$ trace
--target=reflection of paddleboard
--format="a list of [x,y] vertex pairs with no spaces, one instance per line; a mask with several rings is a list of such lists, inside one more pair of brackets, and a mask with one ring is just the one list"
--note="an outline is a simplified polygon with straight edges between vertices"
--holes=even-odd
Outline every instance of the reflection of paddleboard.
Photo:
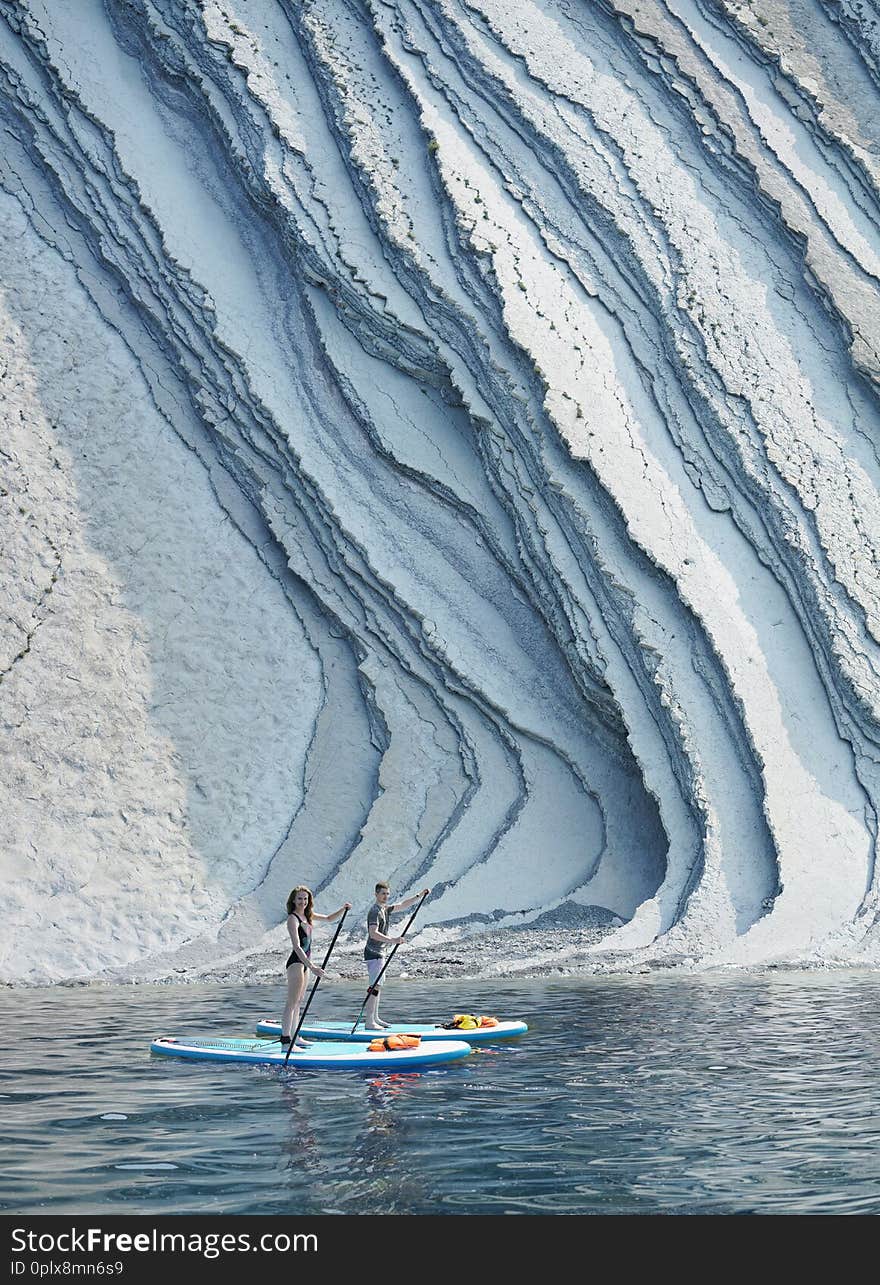
[[[434,1024],[402,1023],[390,1025],[387,1030],[378,1030],[358,1025],[355,1034],[351,1034],[351,1022],[325,1021],[311,1022],[307,1020],[301,1031],[302,1038],[328,1041],[332,1040],[360,1042],[395,1032],[422,1036],[422,1040],[434,1042],[466,1040],[469,1044],[483,1043],[515,1037],[527,1033],[528,1025],[520,1021],[501,1021],[493,1027],[466,1030],[450,1029]],[[261,1036],[278,1038],[281,1033],[281,1022],[263,1018],[256,1026],[256,1033]]]
[[[472,1051],[470,1045],[461,1040],[451,1039],[411,1048],[378,1052],[367,1052],[368,1040],[362,1036],[358,1044],[354,1045],[339,1041],[323,1041],[305,1049],[295,1049],[290,1054],[287,1065],[300,1068],[341,1069],[418,1067],[437,1064],[465,1057]],[[286,1053],[278,1039],[177,1037],[160,1037],[151,1042],[151,1052],[167,1056],[209,1061],[238,1062],[284,1065]]]

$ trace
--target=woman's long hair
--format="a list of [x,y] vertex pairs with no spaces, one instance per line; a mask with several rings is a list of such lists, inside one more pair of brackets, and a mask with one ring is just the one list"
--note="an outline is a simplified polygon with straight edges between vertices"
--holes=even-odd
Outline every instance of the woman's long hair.
[[309,924],[313,923],[314,904],[313,899],[313,895],[310,889],[303,885],[299,885],[292,890],[287,900],[287,915],[295,914],[295,902],[297,894],[301,892],[307,893],[308,897],[305,910],[305,916],[306,920]]

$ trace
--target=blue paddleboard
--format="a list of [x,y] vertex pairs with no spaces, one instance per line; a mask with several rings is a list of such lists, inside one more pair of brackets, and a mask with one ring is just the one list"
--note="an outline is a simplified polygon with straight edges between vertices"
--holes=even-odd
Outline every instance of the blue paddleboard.
[[[321,1041],[306,1049],[295,1049],[291,1053],[286,1065],[299,1068],[336,1069],[405,1069],[435,1065],[465,1057],[472,1051],[470,1045],[462,1040],[449,1039],[411,1048],[378,1052],[368,1052],[368,1040],[362,1036],[357,1045],[340,1041]],[[215,1062],[233,1062],[284,1065],[286,1053],[278,1039],[187,1037],[159,1037],[150,1043],[151,1053],[165,1056]]]
[[[309,1039],[360,1042],[395,1032],[421,1036],[423,1041],[438,1042],[463,1040],[471,1044],[492,1042],[522,1035],[528,1031],[528,1025],[521,1021],[499,1021],[497,1026],[467,1030],[449,1029],[435,1024],[395,1023],[386,1030],[377,1030],[365,1027],[359,1023],[355,1033],[351,1033],[351,1022],[337,1021],[311,1021],[307,1019],[301,1031],[302,1038]],[[256,1033],[261,1036],[278,1038],[281,1033],[281,1024],[278,1020],[264,1019],[256,1024]]]

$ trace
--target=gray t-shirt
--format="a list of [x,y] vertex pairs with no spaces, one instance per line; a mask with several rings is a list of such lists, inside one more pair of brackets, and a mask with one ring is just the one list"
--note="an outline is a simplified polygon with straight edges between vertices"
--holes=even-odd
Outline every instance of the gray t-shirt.
[[374,940],[369,934],[371,927],[375,927],[380,933],[387,934],[390,912],[388,908],[375,902],[368,913],[367,922],[367,940],[364,950],[364,959],[380,959],[384,954],[388,943]]

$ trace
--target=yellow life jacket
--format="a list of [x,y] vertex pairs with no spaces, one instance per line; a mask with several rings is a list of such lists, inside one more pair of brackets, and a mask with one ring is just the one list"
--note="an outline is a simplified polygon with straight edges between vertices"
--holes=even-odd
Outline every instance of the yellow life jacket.
[[496,1026],[500,1023],[497,1018],[493,1016],[484,1016],[477,1017],[471,1014],[456,1014],[449,1028],[468,1030],[482,1028],[488,1028]]

